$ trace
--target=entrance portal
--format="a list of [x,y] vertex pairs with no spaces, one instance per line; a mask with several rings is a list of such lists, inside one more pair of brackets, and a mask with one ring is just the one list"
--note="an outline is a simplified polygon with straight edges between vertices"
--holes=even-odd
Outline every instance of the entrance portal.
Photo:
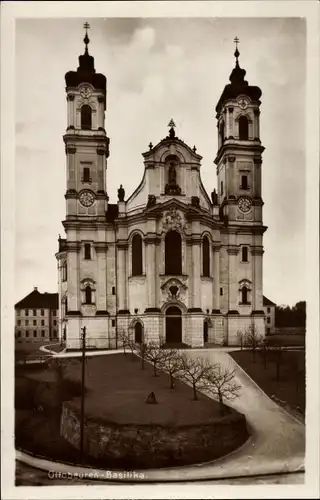
[[172,306],[167,309],[166,314],[166,342],[171,343],[182,343],[182,323],[181,310],[177,307]]

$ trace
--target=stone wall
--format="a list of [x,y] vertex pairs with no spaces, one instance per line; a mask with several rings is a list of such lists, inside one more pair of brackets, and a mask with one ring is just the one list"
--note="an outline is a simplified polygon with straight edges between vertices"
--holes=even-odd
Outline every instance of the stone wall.
[[[180,427],[167,427],[151,425],[121,425],[94,420],[87,420],[85,424],[84,445],[86,454],[101,460],[108,459],[108,463],[113,462],[115,467],[148,468],[164,467],[176,465],[184,465],[203,462],[218,458],[241,446],[249,438],[244,415],[228,410],[227,414],[213,423],[200,425]],[[65,401],[61,416],[60,433],[68,442],[76,448],[80,447],[80,429],[79,414],[71,407],[69,403]]]

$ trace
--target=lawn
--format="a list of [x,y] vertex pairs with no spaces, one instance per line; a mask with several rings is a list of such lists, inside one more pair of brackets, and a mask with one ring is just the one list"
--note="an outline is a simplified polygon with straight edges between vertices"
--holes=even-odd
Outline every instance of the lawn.
[[305,335],[297,334],[276,334],[274,335],[268,335],[266,338],[266,342],[268,346],[301,346],[305,347]]
[[256,352],[256,360],[254,363],[252,352],[248,350],[230,352],[230,354],[233,358],[261,388],[265,392],[270,396],[274,396],[285,403],[295,411],[298,407],[304,415],[305,411],[305,351],[289,351],[283,350],[281,353],[281,361],[279,367],[279,380],[277,380],[277,352],[273,350],[267,351],[266,368],[265,367],[263,352]]
[[[193,401],[193,393],[191,387],[181,382],[176,381],[174,390],[170,389],[169,375],[159,370],[157,378],[153,376],[153,368],[149,363],[145,363],[145,369],[142,370],[139,358],[130,354],[115,354],[86,358],[86,384],[87,394],[85,399],[86,417],[119,424],[148,424],[176,426],[209,423],[220,417],[220,408],[217,402],[203,394],[199,394],[199,401]],[[81,381],[81,359],[75,358],[71,360],[64,359],[65,373],[66,378],[75,381]],[[50,373],[37,371],[29,377],[49,381]],[[158,404],[146,404],[146,399],[151,392],[155,393]],[[72,408],[80,409],[80,398],[73,398]]]

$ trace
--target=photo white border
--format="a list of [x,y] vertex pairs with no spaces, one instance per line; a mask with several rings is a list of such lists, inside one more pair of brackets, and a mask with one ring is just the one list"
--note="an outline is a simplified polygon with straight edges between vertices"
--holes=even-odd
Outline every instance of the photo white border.
[[[317,498],[319,494],[319,352],[319,145],[319,5],[317,1],[240,1],[164,1],[98,2],[94,1],[68,2],[18,2],[4,1],[1,6],[1,209],[1,384],[1,424],[2,450],[1,454],[2,496],[3,500],[26,498],[30,499],[133,498]],[[306,197],[307,339],[307,392],[306,441],[307,447],[305,485],[254,485],[246,486],[186,484],[115,486],[48,486],[34,487],[14,486],[14,449],[13,384],[14,362],[14,294],[15,216],[15,18],[46,18],[141,17],[305,17],[307,21],[307,85],[306,108]],[[294,58],[295,49],[293,44],[291,53]]]

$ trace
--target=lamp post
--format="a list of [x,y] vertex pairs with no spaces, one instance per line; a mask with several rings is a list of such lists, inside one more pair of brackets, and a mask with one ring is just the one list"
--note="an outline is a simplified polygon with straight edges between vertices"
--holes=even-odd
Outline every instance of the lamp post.
[[86,328],[85,326],[81,329],[82,351],[82,366],[81,389],[81,404],[80,427],[80,448],[81,460],[83,463],[84,457],[84,406],[85,394],[84,396],[85,390],[85,358],[86,336]]

